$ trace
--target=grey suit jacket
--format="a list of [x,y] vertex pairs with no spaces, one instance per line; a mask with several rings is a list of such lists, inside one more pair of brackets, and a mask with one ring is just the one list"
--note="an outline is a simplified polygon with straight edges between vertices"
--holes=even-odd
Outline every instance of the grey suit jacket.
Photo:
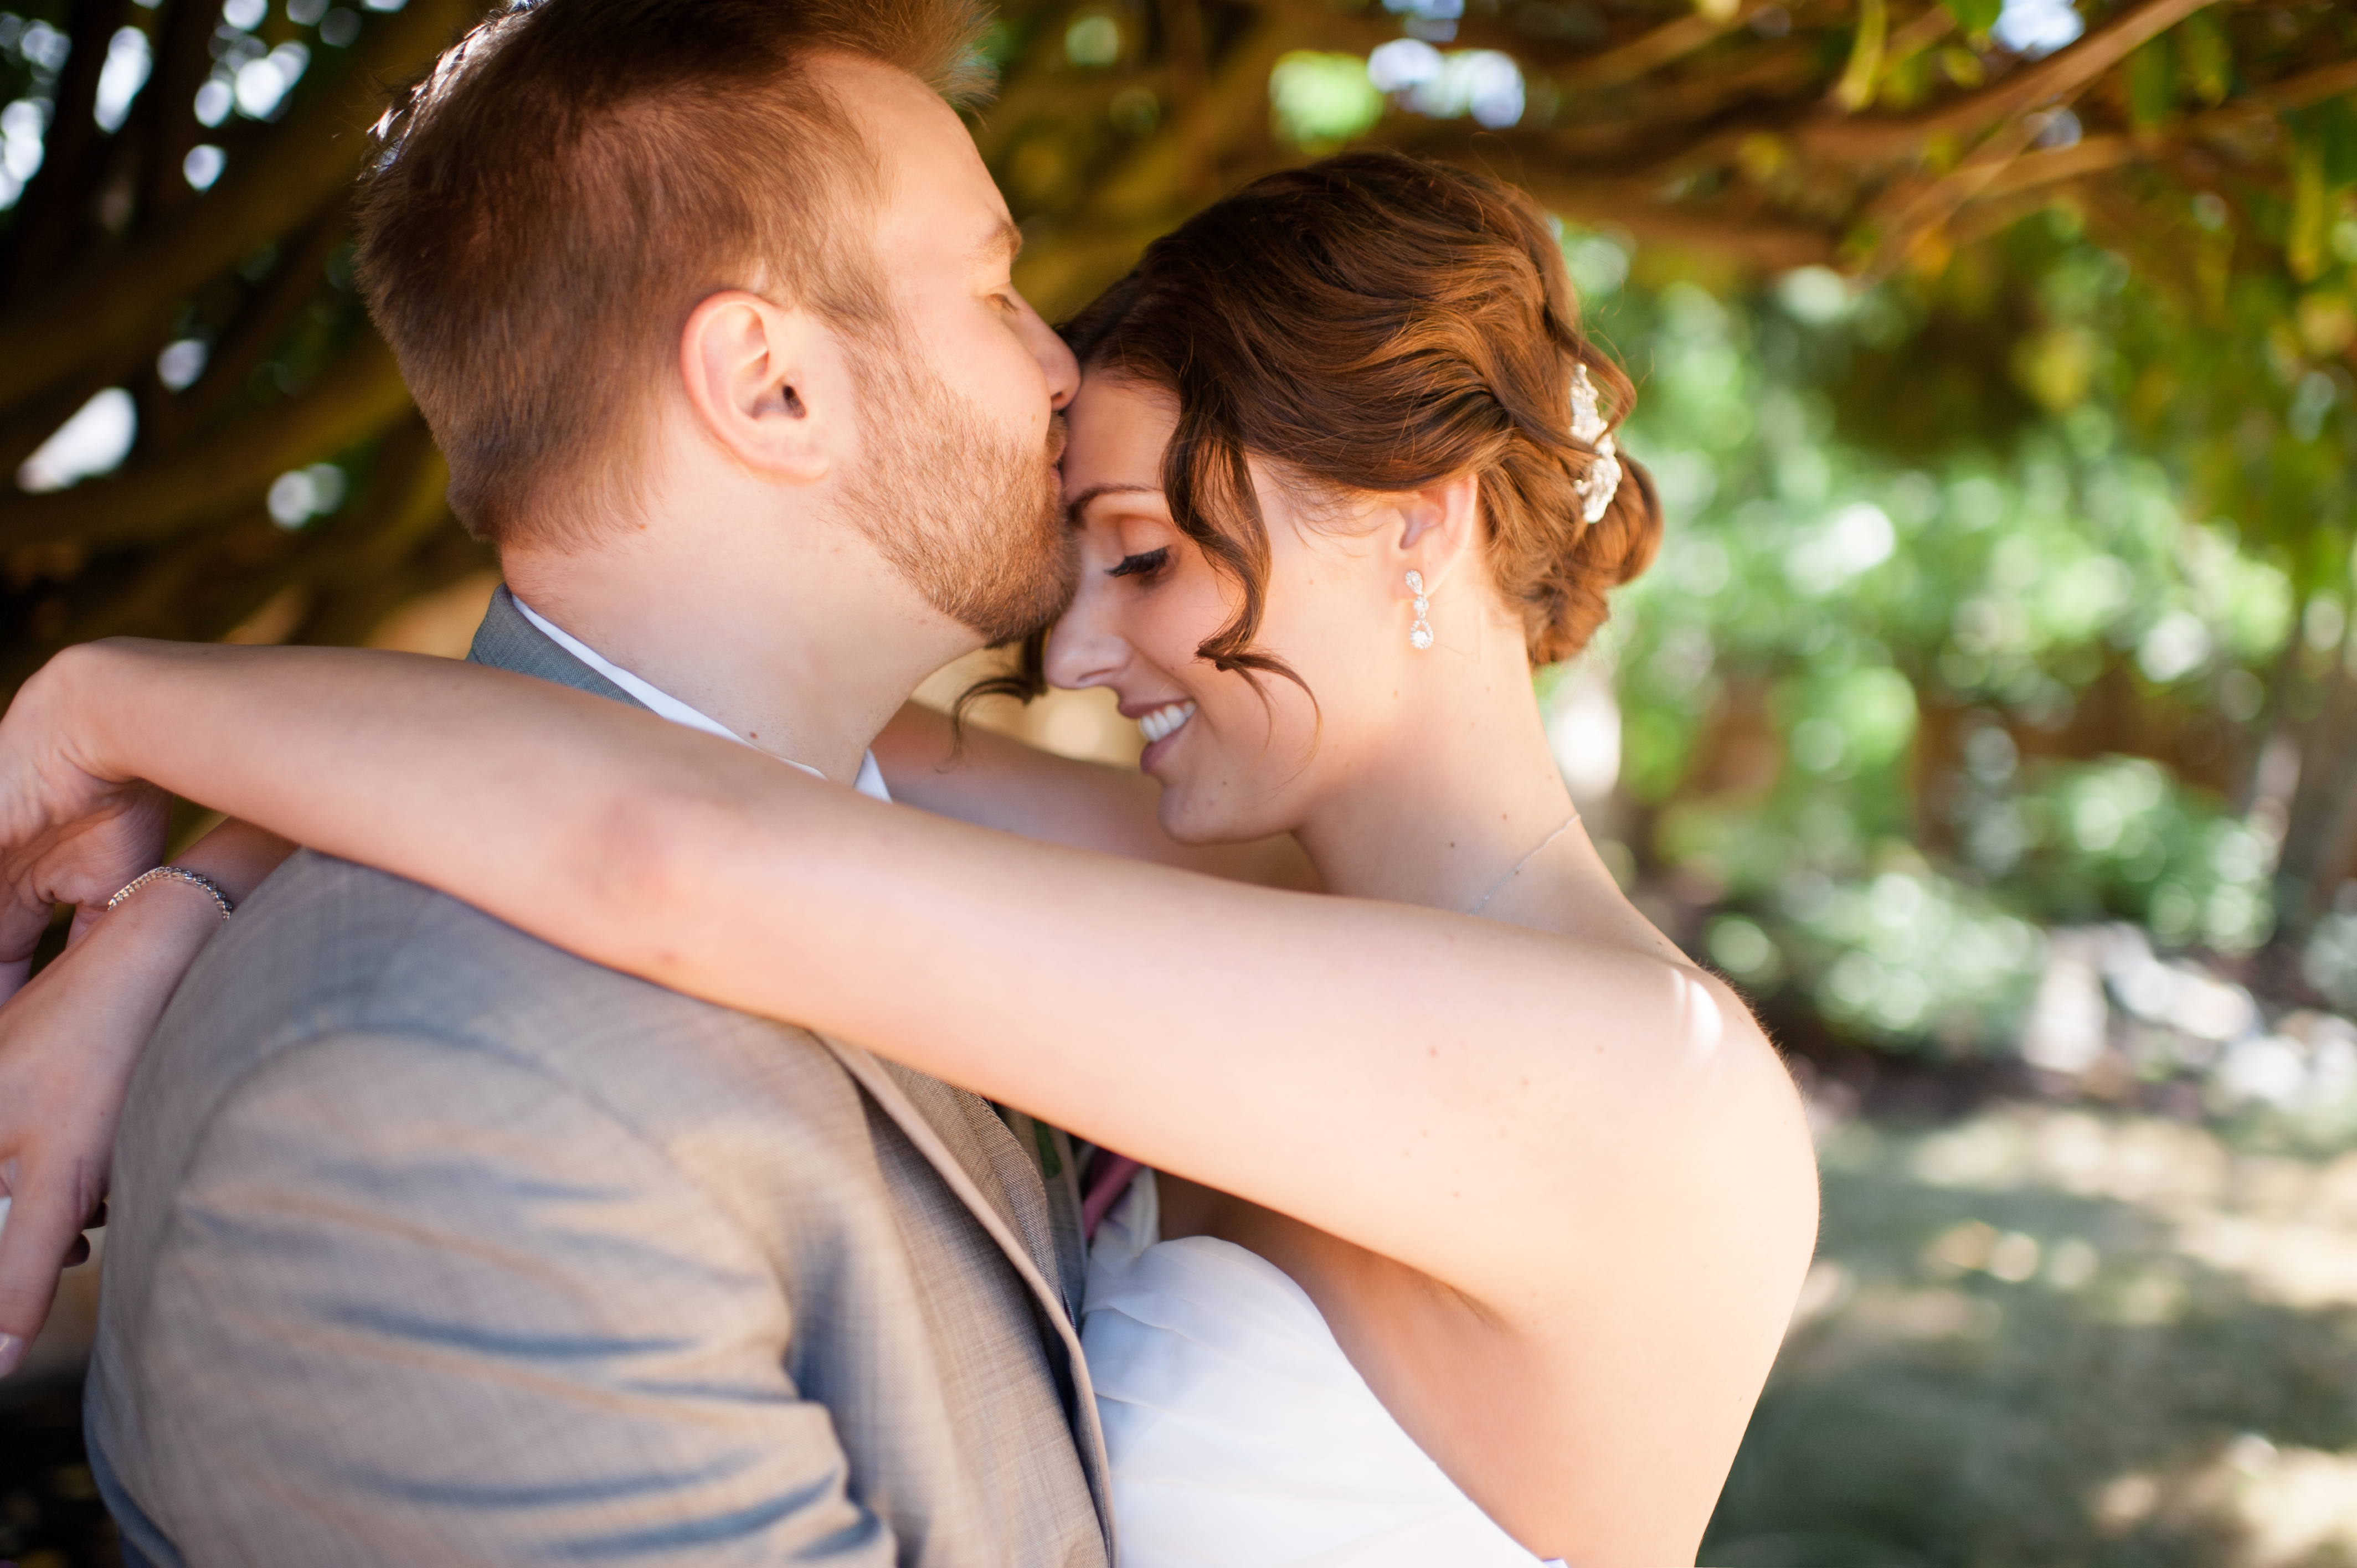
[[[435,891],[307,852],[274,875],[200,955],[134,1078],[119,1135],[97,1348],[85,1403],[94,1466],[133,1563],[254,1567],[438,1563],[1092,1565],[1112,1561],[1102,1441],[1073,1322],[1082,1268],[1068,1149],[1058,1135],[843,1043],[709,1005],[571,957]],[[476,640],[475,659],[629,700],[526,623],[501,592]]]

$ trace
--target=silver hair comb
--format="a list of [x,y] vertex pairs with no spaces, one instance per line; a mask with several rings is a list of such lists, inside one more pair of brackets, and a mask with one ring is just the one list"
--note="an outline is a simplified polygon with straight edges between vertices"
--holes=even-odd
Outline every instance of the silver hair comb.
[[1582,499],[1584,521],[1590,525],[1601,520],[1617,492],[1623,472],[1614,438],[1600,408],[1598,396],[1584,362],[1575,363],[1571,390],[1572,416],[1569,434],[1590,447],[1596,456],[1586,477],[1574,482],[1574,490]]

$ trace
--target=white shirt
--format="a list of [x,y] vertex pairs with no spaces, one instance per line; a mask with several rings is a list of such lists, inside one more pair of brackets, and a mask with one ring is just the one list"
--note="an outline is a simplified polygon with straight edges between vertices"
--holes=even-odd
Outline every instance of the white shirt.
[[[655,714],[674,723],[746,745],[750,744],[717,721],[610,661],[535,611],[510,591],[517,608],[532,625],[576,659],[604,677]],[[891,799],[872,751],[866,753],[854,787],[861,794],[889,803]],[[778,759],[819,778],[826,777],[813,767],[788,758]]]

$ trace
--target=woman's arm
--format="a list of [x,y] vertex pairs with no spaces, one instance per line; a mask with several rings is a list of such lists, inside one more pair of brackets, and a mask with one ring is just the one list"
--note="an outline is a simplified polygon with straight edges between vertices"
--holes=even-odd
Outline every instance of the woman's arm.
[[[47,1316],[60,1268],[80,1261],[81,1235],[104,1195],[116,1122],[131,1070],[185,971],[221,920],[211,898],[187,882],[161,878],[110,913],[102,903],[88,904],[67,950],[0,1007],[0,1187],[11,1198],[5,1230],[0,1230],[0,1376],[13,1369]],[[235,822],[221,824],[185,851],[175,863],[210,877],[235,903],[252,892],[294,847],[261,830]],[[102,879],[121,886],[119,866],[106,869]]]
[[[1421,908],[1275,891],[1019,839],[877,803],[643,713],[504,672],[395,654],[123,642],[72,650],[29,684],[0,729],[0,789],[70,802],[136,775],[309,844],[439,886],[578,954],[716,1002],[839,1035],[1423,1271],[1509,1323],[1554,1320],[1570,1282],[1693,1256],[1723,1279],[1770,1281],[1769,1312],[1813,1227],[1814,1179],[1794,1093],[1773,1051],[1731,993],[1699,972],[1644,955]],[[0,798],[0,843],[43,812],[21,799]]]
[[1158,787],[1136,770],[1060,757],[1003,734],[969,725],[960,737],[948,716],[912,702],[903,707],[871,746],[895,800],[944,816],[1037,839],[1265,886],[1318,892],[1320,884],[1306,854],[1290,834],[1239,844],[1187,845],[1168,836],[1158,822]]

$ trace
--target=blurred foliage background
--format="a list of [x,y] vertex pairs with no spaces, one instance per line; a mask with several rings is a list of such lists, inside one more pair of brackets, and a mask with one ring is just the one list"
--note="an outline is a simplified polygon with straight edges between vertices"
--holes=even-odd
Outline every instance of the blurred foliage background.
[[[974,130],[1027,235],[1017,282],[1053,319],[1120,274],[1149,238],[1259,172],[1370,141],[1479,166],[1526,186],[1555,214],[1584,309],[1640,387],[1623,443],[1661,481],[1669,542],[1589,656],[1540,679],[1565,770],[1616,867],[1663,925],[1756,996],[1809,1077],[1828,1153],[1827,1248],[1710,1548],[1725,1563],[2347,1563],[2357,1560],[2357,1207],[2341,1155],[2357,1121],[2357,591],[2349,515],[2357,439],[2357,6],[2280,0],[1007,0],[988,44],[1002,88]],[[441,463],[351,290],[347,196],[383,98],[481,11],[475,0],[0,0],[0,691],[65,643],[113,633],[461,649],[496,565],[448,517]],[[101,1562],[103,1538],[60,1411],[26,1405],[0,1461],[0,1552]],[[1136,737],[1100,704],[1061,698],[990,719],[1075,754],[1134,757]]]

